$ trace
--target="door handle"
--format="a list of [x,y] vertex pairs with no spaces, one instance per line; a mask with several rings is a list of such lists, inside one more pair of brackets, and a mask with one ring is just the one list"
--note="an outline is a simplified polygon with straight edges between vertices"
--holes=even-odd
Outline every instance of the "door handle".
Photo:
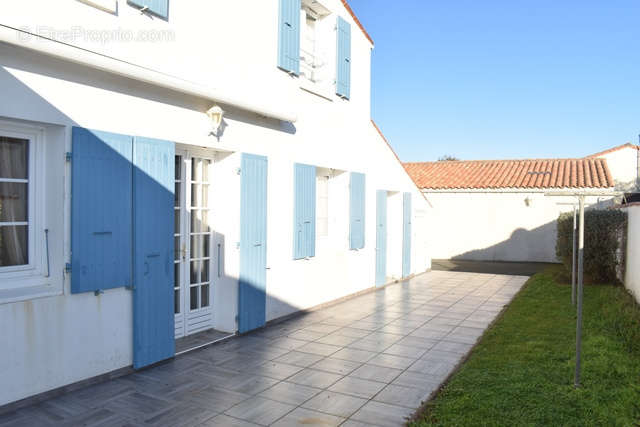
[[260,243],[256,243],[258,244],[254,244],[254,247],[258,247],[263,245]]

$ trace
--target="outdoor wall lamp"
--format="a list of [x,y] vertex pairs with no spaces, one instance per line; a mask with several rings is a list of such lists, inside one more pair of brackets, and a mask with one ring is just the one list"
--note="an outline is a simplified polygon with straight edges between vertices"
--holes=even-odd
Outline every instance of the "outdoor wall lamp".
[[208,110],[207,110],[206,114],[212,122],[212,131],[211,133],[215,136],[217,136],[222,122],[225,111],[217,105],[215,105]]
[[531,205],[532,199],[531,199],[527,196],[524,200],[526,206],[529,207]]

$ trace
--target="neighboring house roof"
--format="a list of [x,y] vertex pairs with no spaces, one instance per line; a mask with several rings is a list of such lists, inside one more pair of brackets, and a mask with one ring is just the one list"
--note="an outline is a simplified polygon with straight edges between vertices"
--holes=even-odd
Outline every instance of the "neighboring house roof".
[[640,146],[635,145],[629,142],[609,149],[587,156],[585,157],[588,158],[594,158],[598,157],[617,151],[627,148],[630,148],[636,150],[640,150]]
[[346,0],[341,0],[343,4],[346,9],[350,14],[356,23],[362,31],[367,39],[371,42],[372,45],[374,45],[374,42],[357,17]]
[[614,181],[605,159],[543,159],[468,161],[448,161],[409,163],[403,165],[420,189],[471,189],[528,188],[535,189],[558,188],[607,188],[614,187]]

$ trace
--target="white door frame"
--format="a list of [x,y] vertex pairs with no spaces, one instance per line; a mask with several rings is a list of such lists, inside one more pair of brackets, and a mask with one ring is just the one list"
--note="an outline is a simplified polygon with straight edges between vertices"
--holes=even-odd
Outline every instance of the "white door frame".
[[[208,329],[213,327],[213,254],[213,232],[211,222],[212,182],[215,154],[204,150],[187,148],[176,146],[176,156],[180,156],[180,180],[176,184],[176,190],[179,194],[179,205],[175,209],[180,213],[175,217],[179,224],[179,234],[176,238],[176,255],[175,262],[177,270],[175,274],[176,280],[174,287],[178,300],[176,306],[180,310],[175,315],[175,337],[177,338]],[[194,163],[197,167],[196,176],[192,175]],[[204,168],[208,168],[206,176],[202,173]],[[196,196],[192,194],[193,188],[198,192]]]

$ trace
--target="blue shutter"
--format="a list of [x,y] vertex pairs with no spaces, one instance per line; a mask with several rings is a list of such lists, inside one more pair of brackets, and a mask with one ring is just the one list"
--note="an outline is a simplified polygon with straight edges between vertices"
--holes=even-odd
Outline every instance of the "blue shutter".
[[128,3],[134,5],[139,8],[148,7],[148,11],[156,15],[165,19],[168,19],[168,10],[169,0],[128,0]]
[[411,233],[412,201],[410,193],[403,193],[403,233],[402,276],[405,277],[409,276],[411,272]]
[[240,218],[240,259],[238,305],[238,331],[242,333],[264,326],[266,317],[266,250],[267,228],[267,157],[243,153],[241,163],[241,195]]
[[379,286],[386,283],[387,248],[387,191],[383,190],[378,190],[376,196],[376,250],[376,261],[375,284]]
[[130,286],[132,278],[132,266],[131,262],[132,248],[132,163],[132,137],[74,127],[72,131],[72,190],[71,213],[71,247],[72,255],[71,292],[76,293]]
[[344,98],[349,99],[350,95],[351,57],[351,27],[349,23],[339,16],[337,22],[337,51],[336,90],[336,94]]
[[350,249],[360,249],[364,247],[365,240],[364,236],[365,228],[365,174],[352,172],[350,176]]
[[279,5],[279,34],[278,57],[278,67],[299,76],[300,58],[300,22],[301,0],[280,0]]
[[175,144],[167,141],[136,137],[134,141],[134,174],[133,178],[134,246],[133,337],[134,341],[133,366],[137,369],[171,357],[175,354],[174,323],[174,237],[174,188]]
[[293,258],[298,259],[315,256],[316,199],[316,167],[311,165],[295,164],[294,167],[294,251]]

